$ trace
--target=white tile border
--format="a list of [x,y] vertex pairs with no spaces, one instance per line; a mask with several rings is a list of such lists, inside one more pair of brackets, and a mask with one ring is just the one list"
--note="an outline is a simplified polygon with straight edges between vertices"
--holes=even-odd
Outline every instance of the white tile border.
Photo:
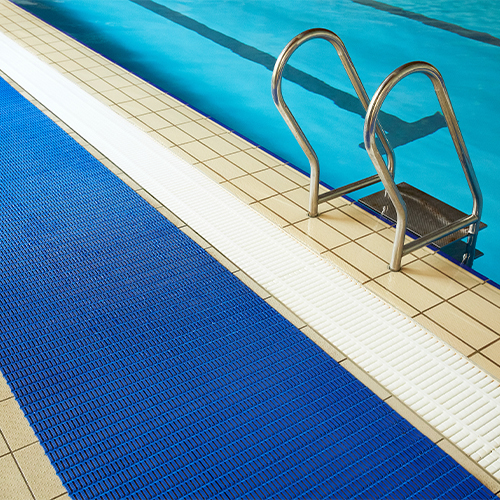
[[404,315],[378,298],[333,265],[314,254],[291,237],[181,159],[4,35],[0,35],[0,68],[8,75],[142,186],[304,321],[311,326],[476,462],[496,479],[500,480],[500,384],[463,356]]

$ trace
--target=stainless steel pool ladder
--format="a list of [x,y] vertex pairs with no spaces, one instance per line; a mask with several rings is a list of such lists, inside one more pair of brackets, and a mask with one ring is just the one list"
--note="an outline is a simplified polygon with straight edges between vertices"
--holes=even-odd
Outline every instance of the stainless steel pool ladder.
[[[475,254],[475,249],[482,211],[482,194],[449,97],[442,76],[436,68],[429,63],[417,61],[405,64],[393,71],[382,83],[375,93],[368,107],[365,119],[364,134],[365,147],[395,208],[397,217],[396,226],[396,231],[390,265],[390,270],[397,271],[401,270],[401,261],[403,256],[413,251],[469,226],[467,238],[467,250],[463,262],[471,267]],[[473,198],[473,204],[472,213],[461,218],[443,227],[437,229],[405,245],[404,240],[407,228],[407,212],[405,203],[394,181],[393,174],[381,159],[375,143],[375,132],[378,128],[377,117],[384,100],[397,83],[407,76],[417,73],[424,73],[431,81],[445,119]]]
[[[340,38],[334,33],[325,29],[318,28],[305,31],[293,38],[283,50],[277,59],[272,76],[272,95],[276,106],[304,152],[309,160],[311,172],[310,179],[309,208],[308,216],[315,218],[318,214],[318,204],[333,199],[379,182],[381,178],[377,174],[329,191],[319,195],[319,185],[320,171],[318,158],[314,150],[284,101],[281,87],[283,72],[290,57],[298,48],[306,42],[313,39],[324,39],[331,43],[336,50],[344,68],[364,109],[368,109],[369,99],[346,49]],[[383,130],[375,118],[374,127],[387,155],[388,162],[386,166],[382,157],[377,148],[373,147],[373,153],[377,159],[377,164],[384,164],[384,171],[388,171],[393,178],[395,169],[394,154],[386,138]]]

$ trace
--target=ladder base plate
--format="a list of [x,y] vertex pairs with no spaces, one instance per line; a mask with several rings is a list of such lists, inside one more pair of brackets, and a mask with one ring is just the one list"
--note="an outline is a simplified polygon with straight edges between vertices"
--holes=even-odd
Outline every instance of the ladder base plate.
[[[454,259],[459,262],[462,262],[464,256],[467,251],[467,245],[465,241],[461,240],[457,240],[441,248],[441,251],[450,257]],[[484,255],[484,253],[476,249],[475,250],[474,260]]]
[[[443,227],[467,215],[459,210],[406,183],[402,182],[397,186],[406,205],[407,209],[407,229],[418,236],[423,236],[435,230]],[[374,211],[395,222],[397,218],[395,208],[385,190],[383,190],[360,199],[359,202],[365,205]],[[453,242],[461,239],[467,236],[468,229],[467,227],[432,243],[440,249]],[[480,230],[486,227],[486,224],[480,222]]]

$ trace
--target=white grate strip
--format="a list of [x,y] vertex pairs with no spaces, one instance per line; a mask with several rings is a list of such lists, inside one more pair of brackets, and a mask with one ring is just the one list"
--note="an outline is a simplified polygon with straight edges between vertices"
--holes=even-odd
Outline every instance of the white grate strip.
[[0,65],[1,69],[153,195],[249,275],[338,348],[500,481],[500,384],[458,353],[408,318],[372,294],[333,265],[320,258],[181,159],[5,36],[0,34]]

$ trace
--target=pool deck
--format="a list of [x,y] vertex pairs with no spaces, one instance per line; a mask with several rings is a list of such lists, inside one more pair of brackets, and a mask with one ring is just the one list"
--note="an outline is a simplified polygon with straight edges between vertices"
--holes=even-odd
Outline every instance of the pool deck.
[[[500,290],[428,249],[422,249],[404,258],[404,268],[398,273],[389,272],[387,264],[391,252],[394,229],[342,198],[320,206],[321,215],[316,219],[307,218],[308,178],[221,126],[131,74],[5,0],[0,0],[0,30],[98,99],[179,155],[323,258],[332,262],[373,292],[436,335],[500,381]],[[65,492],[29,425],[14,424],[23,420],[22,413],[3,379],[0,384],[0,465],[5,472],[0,487],[13,492],[9,498],[64,498]],[[40,108],[112,171],[228,268],[294,324],[320,343],[314,331],[170,211],[49,111],[35,101]],[[449,442],[436,436],[434,431],[350,361],[324,342],[323,347],[413,424],[433,439],[495,492],[500,492],[500,483],[489,477]],[[33,102],[32,98],[14,84],[16,88]],[[7,476],[10,485],[2,485]]]

